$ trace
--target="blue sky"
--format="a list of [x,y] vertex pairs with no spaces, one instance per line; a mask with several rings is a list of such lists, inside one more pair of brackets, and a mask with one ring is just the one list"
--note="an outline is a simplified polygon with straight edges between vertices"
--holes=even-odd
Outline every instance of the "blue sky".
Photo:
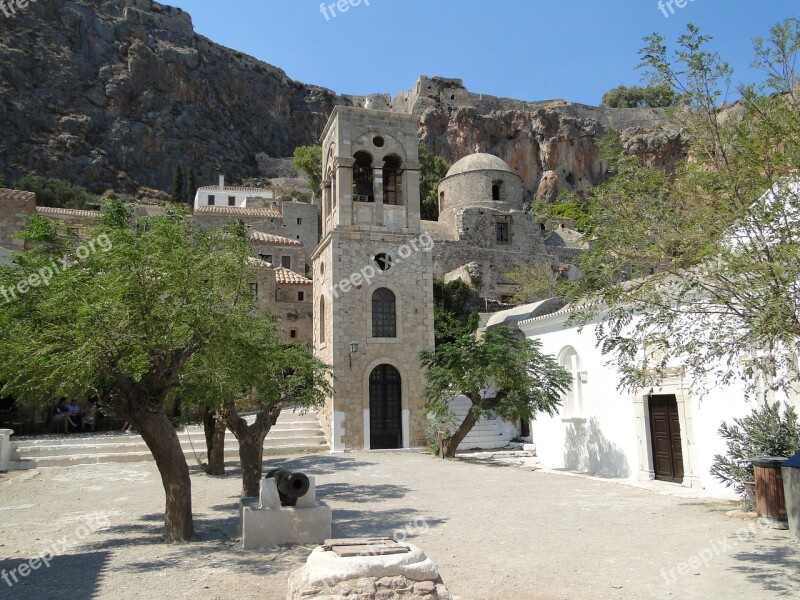
[[343,13],[322,15],[319,0],[161,0],[190,12],[197,32],[221,44],[254,56],[286,71],[294,79],[349,94],[395,93],[410,88],[421,74],[460,78],[471,91],[526,100],[560,98],[596,105],[605,91],[619,84],[638,84],[640,75],[635,69],[643,37],[657,30],[672,43],[691,21],[715,38],[715,47],[734,66],[737,81],[752,81],[758,77],[748,68],[752,58],[752,37],[766,34],[770,25],[791,16],[800,16],[798,0],[687,0],[684,9],[675,5],[666,18],[654,0],[367,0]]

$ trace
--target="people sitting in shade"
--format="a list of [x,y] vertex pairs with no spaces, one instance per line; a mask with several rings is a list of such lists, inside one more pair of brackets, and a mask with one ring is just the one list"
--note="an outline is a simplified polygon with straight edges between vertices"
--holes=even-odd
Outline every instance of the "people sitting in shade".
[[83,418],[82,410],[77,400],[73,399],[67,406],[70,418],[74,423],[76,428],[77,427],[81,426]]
[[52,420],[53,423],[58,424],[63,423],[65,433],[69,433],[70,427],[75,428],[77,427],[76,423],[71,419],[69,406],[64,399],[61,399],[55,408]]

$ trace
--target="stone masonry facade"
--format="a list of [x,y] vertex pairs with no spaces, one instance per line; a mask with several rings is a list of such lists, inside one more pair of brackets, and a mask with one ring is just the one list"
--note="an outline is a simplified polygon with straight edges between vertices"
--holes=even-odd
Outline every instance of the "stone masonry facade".
[[[314,354],[332,367],[333,393],[321,413],[321,421],[333,451],[376,447],[380,424],[372,413],[399,409],[402,416],[396,446],[377,447],[407,447],[423,445],[426,416],[423,406],[424,373],[419,360],[420,351],[434,348],[432,241],[420,228],[419,207],[419,173],[417,121],[412,117],[362,109],[336,107],[323,136],[323,237],[313,257],[314,305]],[[395,335],[376,335],[373,320],[376,294],[389,292],[394,299]],[[388,383],[380,377],[387,371],[400,375]],[[401,166],[391,173],[386,165]],[[365,180],[373,187],[364,187]]]

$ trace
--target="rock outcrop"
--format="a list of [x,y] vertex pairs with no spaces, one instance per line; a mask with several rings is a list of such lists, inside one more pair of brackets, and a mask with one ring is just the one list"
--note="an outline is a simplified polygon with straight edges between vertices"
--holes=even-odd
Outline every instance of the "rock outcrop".
[[507,161],[524,178],[528,193],[552,201],[562,189],[587,189],[602,179],[606,170],[600,159],[596,137],[606,128],[619,129],[629,149],[650,163],[671,166],[685,151],[685,141],[658,110],[596,108],[562,101],[524,102],[467,92],[460,80],[422,77],[411,90],[397,95],[343,96],[326,89],[294,81],[278,68],[217,44],[195,33],[188,13],[147,0],[50,0],[31,4],[0,28],[0,172],[12,179],[33,173],[67,179],[99,193],[111,189],[128,193],[145,187],[168,190],[175,163],[194,166],[200,184],[216,181],[216,173],[223,170],[231,181],[274,174],[265,172],[270,157],[289,157],[297,145],[316,143],[333,107],[338,104],[418,114],[423,142],[452,162],[475,151],[492,152]]

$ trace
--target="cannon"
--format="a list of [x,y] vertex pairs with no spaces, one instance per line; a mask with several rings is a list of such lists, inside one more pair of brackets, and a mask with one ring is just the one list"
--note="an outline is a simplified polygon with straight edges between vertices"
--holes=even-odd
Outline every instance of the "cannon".
[[282,506],[287,507],[292,507],[296,505],[297,499],[308,493],[310,486],[309,478],[304,473],[294,473],[280,469],[273,469],[266,474],[266,478],[274,478],[279,494]]

